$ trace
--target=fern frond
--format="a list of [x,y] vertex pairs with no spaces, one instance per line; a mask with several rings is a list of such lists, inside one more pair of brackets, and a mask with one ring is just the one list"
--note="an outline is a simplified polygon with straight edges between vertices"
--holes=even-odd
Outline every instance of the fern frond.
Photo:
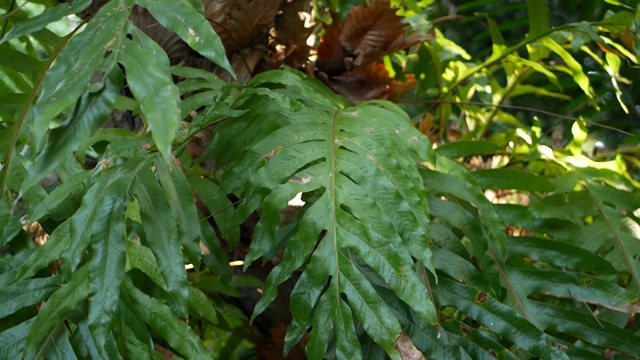
[[434,272],[430,251],[428,209],[423,182],[417,169],[417,160],[426,160],[430,155],[430,144],[413,126],[404,112],[388,102],[372,102],[353,107],[343,107],[344,102],[319,102],[303,100],[298,96],[327,90],[314,80],[290,71],[264,73],[238,95],[240,107],[251,104],[249,111],[220,127],[213,141],[228,143],[222,158],[229,161],[218,166],[230,168],[222,177],[221,188],[241,193],[242,202],[236,212],[236,223],[240,223],[249,214],[256,210],[263,214],[256,228],[250,252],[245,260],[245,265],[272,252],[280,225],[279,213],[298,192],[314,195],[292,234],[277,246],[285,248],[282,261],[268,276],[261,301],[256,305],[253,317],[261,313],[275,298],[278,286],[298,270],[302,273],[291,296],[293,321],[287,340],[291,341],[312,328],[308,352],[312,358],[322,357],[332,342],[339,357],[359,357],[361,353],[355,329],[359,325],[393,358],[400,357],[393,344],[401,330],[398,321],[371,283],[356,264],[361,260],[377,274],[398,298],[410,305],[429,324],[436,325],[435,310],[424,282],[415,270],[416,260]]

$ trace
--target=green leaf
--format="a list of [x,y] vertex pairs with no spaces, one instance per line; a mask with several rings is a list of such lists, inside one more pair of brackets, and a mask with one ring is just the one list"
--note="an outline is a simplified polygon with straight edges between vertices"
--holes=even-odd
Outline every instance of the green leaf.
[[463,348],[471,359],[518,359],[515,355],[502,345],[496,341],[488,334],[481,330],[460,321],[453,319],[448,319],[442,322],[442,327],[448,331],[448,336],[452,344],[456,344]]
[[[433,216],[443,220],[456,227],[464,231],[465,236],[471,240],[475,256],[479,256],[485,252],[487,248],[487,243],[486,239],[487,235],[482,226],[481,222],[467,210],[451,201],[446,201],[436,197],[429,197],[430,206],[430,210]],[[455,241],[459,241],[456,237]],[[468,253],[465,250],[465,255]]]
[[151,280],[163,290],[167,290],[167,286],[154,255],[151,249],[137,242],[131,241],[126,241],[126,257],[125,272],[127,272],[131,269],[135,268],[148,275]]
[[54,291],[58,289],[57,283],[60,281],[59,277],[54,276],[50,277],[31,279],[17,282],[7,287],[0,288],[0,319],[4,318],[16,312],[20,309],[33,305],[48,298]]
[[597,274],[612,274],[616,272],[615,268],[606,260],[590,251],[571,245],[561,241],[539,238],[523,236],[509,237],[507,243],[506,259],[512,256],[517,256],[524,257],[551,264],[559,268],[569,269]]
[[165,194],[150,169],[145,166],[137,171],[134,187],[134,192],[140,203],[140,212],[146,241],[156,257],[162,274],[166,282],[168,291],[180,312],[179,316],[186,316],[188,312],[188,293],[186,272],[182,258],[182,251],[176,223],[172,213],[170,204],[167,202]]
[[448,143],[435,149],[435,153],[438,155],[453,159],[475,155],[491,154],[503,149],[494,143],[485,141],[455,141],[457,142]]
[[25,344],[25,339],[31,328],[36,318],[35,317],[6,330],[0,334],[0,359],[13,359],[20,358]]
[[86,90],[92,75],[96,70],[108,70],[114,56],[104,58],[105,53],[118,50],[123,34],[124,27],[127,22],[127,11],[118,1],[113,0],[103,6],[89,22],[84,30],[73,36],[59,54],[51,67],[47,72],[43,80],[42,90],[34,109],[34,120],[31,129],[31,134],[35,141],[38,145],[45,135],[52,119],[78,99]]
[[181,240],[182,246],[189,260],[194,264],[199,264],[201,256],[201,251],[199,245],[202,235],[200,231],[200,223],[194,201],[193,194],[186,177],[180,167],[173,160],[168,164],[161,162],[157,162],[157,172],[159,181],[165,193],[167,202],[172,205],[171,208],[174,220],[177,224],[178,228],[178,235]]
[[212,304],[211,300],[200,290],[197,288],[190,286],[189,289],[189,308],[198,316],[208,321],[212,324],[217,324],[218,321],[215,309]]
[[201,7],[194,8],[193,3],[185,0],[173,1],[164,1],[160,2],[149,0],[139,0],[139,5],[147,9],[155,19],[167,29],[178,34],[189,46],[217,65],[225,69],[235,77],[233,70],[226,57],[224,48],[220,39],[204,16]]
[[[64,285],[54,293],[48,300],[39,313],[26,339],[25,353],[28,353],[38,345],[38,354],[47,348],[52,340],[55,341],[55,334],[56,328],[64,328],[63,320],[66,315],[87,298],[89,293],[88,266],[84,266],[75,272],[68,283]],[[50,338],[53,334],[54,338]]]
[[577,83],[584,93],[590,100],[596,109],[598,109],[598,105],[594,102],[595,94],[593,88],[591,87],[589,79],[583,70],[582,65],[567,51],[560,45],[549,37],[544,37],[541,41],[545,46],[562,58],[575,82]]
[[[239,100],[259,109],[242,114],[236,122],[224,123],[216,136],[222,139],[233,139],[224,150],[229,156],[220,160],[219,166],[228,166],[228,162],[240,161],[223,178],[221,188],[224,192],[243,191],[244,195],[234,217],[237,225],[257,208],[262,215],[245,264],[271,250],[280,226],[279,211],[299,192],[318,195],[300,219],[297,230],[280,245],[285,247],[282,262],[269,274],[262,298],[254,310],[254,317],[261,313],[275,297],[277,287],[310,259],[292,294],[292,312],[294,321],[287,341],[296,339],[315,323],[328,325],[312,328],[310,354],[324,354],[335,335],[337,352],[346,356],[361,352],[354,330],[354,316],[373,340],[386,350],[389,356],[398,356],[388,336],[400,333],[398,324],[382,301],[362,296],[373,296],[366,277],[352,266],[355,258],[363,259],[403,301],[407,302],[428,323],[435,324],[436,318],[427,288],[415,270],[415,260],[434,272],[429,245],[429,220],[423,182],[417,170],[416,159],[428,159],[432,155],[429,141],[414,129],[406,114],[387,102],[374,102],[340,110],[336,105],[321,101],[306,102],[295,100],[302,93],[308,93],[318,85],[298,75],[280,71],[262,74],[256,82],[279,90],[249,89],[239,95]],[[329,291],[321,292],[329,278]],[[318,241],[318,236],[326,231],[326,235]],[[288,86],[277,84],[280,79]]]
[[89,173],[88,171],[84,171],[71,176],[73,177],[67,179],[58,186],[42,201],[37,204],[33,210],[30,217],[31,222],[40,220],[47,215],[59,205],[70,197],[74,197],[76,191],[81,188],[82,184]]
[[553,346],[552,342],[545,334],[515,312],[497,300],[468,286],[440,277],[438,285],[434,290],[434,295],[439,306],[453,306],[492,331],[508,339],[516,345],[541,358],[558,359],[568,359],[566,355]]
[[[19,117],[19,113],[24,110],[25,106],[29,98],[29,94],[19,93],[6,93],[2,92],[4,93],[0,93],[0,114],[6,114],[10,115],[15,118]],[[3,131],[7,131],[6,127]]]
[[162,54],[155,54],[135,41],[125,40],[123,50],[118,53],[118,62],[122,63],[126,69],[127,82],[132,93],[140,105],[141,113],[149,125],[154,140],[159,151],[166,160],[170,160],[171,144],[176,134],[180,119],[180,105],[179,92],[171,77],[170,69],[167,63],[157,60]]
[[[35,79],[43,70],[46,63],[13,48],[10,44],[4,44],[0,45],[0,50],[5,55],[0,58],[0,64],[10,69],[26,75],[31,79]],[[13,94],[9,93],[0,95],[1,102],[5,102],[12,97],[10,96],[19,97],[26,97],[26,94]],[[26,100],[19,103],[21,108],[27,102]],[[1,43],[7,38],[5,37],[0,42]]]
[[35,167],[30,173],[29,179],[23,185],[24,191],[40,180],[54,169],[77,148],[79,143],[89,137],[102,126],[112,112],[113,106],[123,84],[123,77],[119,68],[113,67],[106,77],[104,87],[97,92],[87,93],[81,97],[67,120],[60,126],[52,130],[47,138],[47,142],[43,151],[35,160]]
[[115,316],[121,282],[125,272],[125,236],[124,215],[128,200],[126,194],[127,182],[116,182],[109,188],[104,190],[110,194],[103,198],[96,210],[96,221],[92,224],[91,251],[92,257],[89,263],[89,303],[88,324],[99,349],[103,348]]
[[151,354],[154,352],[153,341],[145,325],[143,316],[134,304],[127,291],[120,291],[120,298],[121,302],[119,308],[121,321],[126,324],[127,328],[131,330],[138,341],[146,345],[147,354]]
[[225,239],[231,246],[235,246],[238,242],[240,237],[240,232],[239,227],[234,225],[232,219],[234,212],[234,206],[225,193],[221,192],[217,184],[205,178],[197,177],[192,177],[188,179],[190,185],[200,198],[209,210]]
[[168,342],[169,345],[183,356],[190,359],[212,359],[211,355],[204,347],[201,341],[186,323],[182,322],[170,308],[159,301],[146,295],[129,282],[123,281],[124,288],[144,320],[151,328],[155,332]]
[[600,279],[591,275],[558,270],[517,269],[509,266],[507,274],[516,291],[524,298],[533,293],[542,293],[558,297],[570,298],[580,302],[586,302],[605,306],[620,311],[626,311],[634,302],[638,301],[638,297],[629,291],[614,284],[609,281]]
[[78,351],[79,355],[87,354],[91,358],[102,358],[100,348],[99,350],[89,328],[88,321],[88,302],[83,302],[71,312],[67,317],[68,321],[77,326],[77,330],[71,334],[70,339],[72,346],[77,349],[83,349]]
[[[48,336],[46,341],[33,357],[35,359],[44,358],[54,360],[73,360],[77,359],[76,354],[69,341],[69,338],[66,331],[66,328],[63,323],[58,323]],[[32,360],[31,353],[26,356],[26,360]]]
[[471,172],[471,174],[483,189],[510,189],[526,191],[546,192],[553,191],[555,187],[553,183],[544,178],[531,173],[512,169],[482,169]]
[[8,243],[14,239],[22,230],[23,225],[20,219],[10,214],[0,214],[0,232],[0,247],[4,247]]
[[549,8],[543,0],[526,0],[529,26],[529,31],[527,35],[528,38],[535,38],[546,33],[549,29],[548,25],[549,19]]
[[0,39],[0,44],[12,39],[25,35],[31,34],[64,17],[72,14],[76,14],[87,8],[92,2],[91,0],[77,0],[70,4],[66,3],[60,4],[54,7],[48,7],[40,14],[32,18],[15,23],[9,32],[5,36]]
[[[438,157],[438,171],[423,170],[422,175],[426,185],[434,191],[441,193],[447,193],[469,202],[474,205],[483,216],[483,224],[492,242],[497,245],[500,250],[504,251],[506,244],[506,237],[504,233],[504,226],[494,209],[475,182],[468,172],[451,161],[445,158]],[[460,177],[445,173],[443,172],[457,173]],[[452,167],[453,171],[449,171]]]
[[20,266],[0,275],[0,286],[4,286],[12,283],[16,281],[25,280],[35,275],[41,270],[45,268],[58,259],[67,249],[71,243],[69,236],[69,221],[66,221],[55,229],[51,234],[46,243],[28,255],[29,256],[21,261]]
[[592,199],[586,191],[573,191],[565,193],[557,193],[546,197],[533,204],[530,208],[531,214],[538,218],[553,218],[557,219],[568,220],[576,224],[582,224],[587,216],[592,216],[598,213]]
[[532,318],[532,322],[542,329],[546,331],[563,333],[576,338],[581,339],[587,343],[593,344],[602,347],[621,351],[633,357],[640,357],[640,350],[637,346],[640,341],[640,336],[631,333],[603,318],[596,318],[593,313],[579,312],[572,309],[551,304],[544,304],[534,301],[529,301],[527,305],[536,316]]
[[569,221],[552,218],[538,218],[532,215],[529,207],[520,205],[508,204],[495,204],[494,209],[505,225],[551,235],[566,239],[570,238],[576,231],[580,230],[581,226]]

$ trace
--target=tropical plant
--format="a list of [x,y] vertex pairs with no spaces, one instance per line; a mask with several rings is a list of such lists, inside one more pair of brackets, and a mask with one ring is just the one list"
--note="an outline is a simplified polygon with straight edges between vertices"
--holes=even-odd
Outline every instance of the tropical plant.
[[[622,2],[587,2],[596,19],[550,19],[548,5],[543,0],[491,7],[486,0],[459,5],[460,19],[434,18],[441,6],[456,2],[265,1],[135,0],[57,2],[44,0],[1,4],[3,28],[0,40],[0,227],[0,359],[52,359],[97,358],[240,358],[289,356],[313,358],[555,359],[640,358],[640,327],[634,318],[640,310],[640,187],[638,183],[638,138],[633,128],[609,122],[618,111],[637,117],[631,73],[637,70],[639,9]],[[464,41],[444,32],[450,21],[466,21],[477,8],[474,20],[486,23],[492,52],[466,52]],[[527,34],[497,24],[496,18],[520,17],[526,9]],[[595,87],[581,63],[589,58],[609,76]],[[603,152],[592,134],[597,128],[607,128],[614,139]],[[599,114],[588,121],[562,109],[567,104],[585,103],[584,114]],[[312,47],[306,39],[320,36],[315,65],[306,62]],[[104,126],[118,117],[125,119],[126,128]],[[551,120],[572,118],[570,127],[555,126]],[[287,205],[298,193],[305,204],[296,208]],[[556,108],[537,109],[527,105],[547,102]]]

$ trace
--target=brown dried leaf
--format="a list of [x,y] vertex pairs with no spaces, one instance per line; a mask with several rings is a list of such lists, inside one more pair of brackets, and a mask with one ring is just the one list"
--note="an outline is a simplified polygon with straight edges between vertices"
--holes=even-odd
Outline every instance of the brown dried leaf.
[[209,20],[222,42],[228,55],[232,54],[248,47],[252,47],[259,44],[266,45],[267,43],[269,29],[272,24],[278,8],[279,0],[204,0],[205,12],[205,17]]
[[[263,47],[255,47],[253,48],[246,48],[232,55],[230,63],[237,77],[237,81],[243,82],[247,82],[253,77],[254,71],[258,63],[263,59],[267,52],[267,50]],[[221,68],[217,68],[214,73],[221,77],[224,81],[234,81],[230,74]]]
[[406,35],[406,24],[401,22],[402,18],[396,15],[396,9],[390,7],[390,2],[385,0],[377,0],[372,3],[368,2],[352,9],[345,19],[340,37],[340,41],[344,48],[354,55],[353,64],[357,66],[372,62],[387,54],[410,47],[431,38],[431,35],[421,35],[417,33]]
[[401,333],[398,337],[395,342],[395,346],[396,350],[400,353],[402,360],[426,360],[425,356],[417,349],[410,339],[405,333]]
[[332,19],[332,24],[324,26],[324,34],[320,40],[320,44],[317,50],[317,56],[316,67],[321,71],[330,76],[338,75],[346,71],[347,69],[344,62],[345,54],[344,49],[340,41],[343,23],[336,14],[333,14]]
[[372,63],[372,64],[360,66],[351,71],[346,72],[339,76],[334,77],[329,81],[336,91],[344,96],[354,104],[364,101],[375,99],[388,100],[392,100],[409,90],[415,82],[412,76],[408,75],[406,83],[396,81],[390,78],[384,64],[378,63]]
[[280,13],[275,17],[275,26],[273,30],[273,44],[270,44],[270,48],[275,49],[278,54],[277,58],[279,62],[283,62],[292,67],[298,67],[307,62],[311,48],[307,44],[307,40],[314,31],[313,27],[306,27],[303,14],[311,18],[312,6],[311,2],[304,0],[293,0],[282,4]]

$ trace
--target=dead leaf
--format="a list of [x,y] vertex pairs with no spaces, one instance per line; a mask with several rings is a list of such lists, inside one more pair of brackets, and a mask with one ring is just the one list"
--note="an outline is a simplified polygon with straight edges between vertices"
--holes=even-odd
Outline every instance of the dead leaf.
[[279,63],[283,62],[288,65],[296,68],[306,63],[308,59],[311,49],[306,40],[311,36],[314,30],[313,23],[307,28],[307,18],[313,19],[311,2],[304,0],[293,0],[283,4],[279,13],[275,18],[275,26],[272,31],[273,41],[270,45],[270,49],[275,49],[277,53],[277,58]]
[[389,1],[377,0],[372,3],[368,1],[364,4],[353,8],[345,18],[340,36],[340,42],[344,48],[354,55],[353,65],[363,65],[376,60],[383,56],[412,46],[432,38],[432,35],[422,35],[418,33],[406,35],[407,25],[401,21],[402,17],[396,15],[396,9],[391,7]]
[[278,8],[279,0],[204,0],[205,15],[220,38],[228,55],[230,55],[248,47],[253,47],[258,44],[266,45],[268,37],[269,30],[272,24]]
[[402,332],[398,337],[395,342],[395,346],[396,350],[400,353],[402,359],[405,360],[422,360],[422,359],[426,360],[426,358],[415,346],[407,335]]
[[378,63],[372,63],[372,64],[360,66],[351,71],[346,72],[339,76],[335,76],[329,80],[330,84],[336,91],[344,96],[354,104],[373,99],[389,100],[393,100],[398,96],[403,94],[409,90],[415,82],[412,76],[407,76],[407,82],[405,83],[396,81],[390,78],[384,64]]
[[[247,82],[253,77],[254,71],[257,65],[264,57],[267,52],[266,47],[255,47],[253,48],[247,48],[237,52],[232,55],[230,63],[237,77],[237,81],[243,82]],[[213,72],[226,81],[233,81],[231,75],[226,71],[220,68],[218,68]]]
[[317,50],[317,57],[316,65],[317,69],[330,76],[338,75],[348,70],[345,65],[344,59],[347,54],[340,41],[343,23],[336,14],[333,13],[331,25],[324,25],[324,34],[320,40],[320,44]]

